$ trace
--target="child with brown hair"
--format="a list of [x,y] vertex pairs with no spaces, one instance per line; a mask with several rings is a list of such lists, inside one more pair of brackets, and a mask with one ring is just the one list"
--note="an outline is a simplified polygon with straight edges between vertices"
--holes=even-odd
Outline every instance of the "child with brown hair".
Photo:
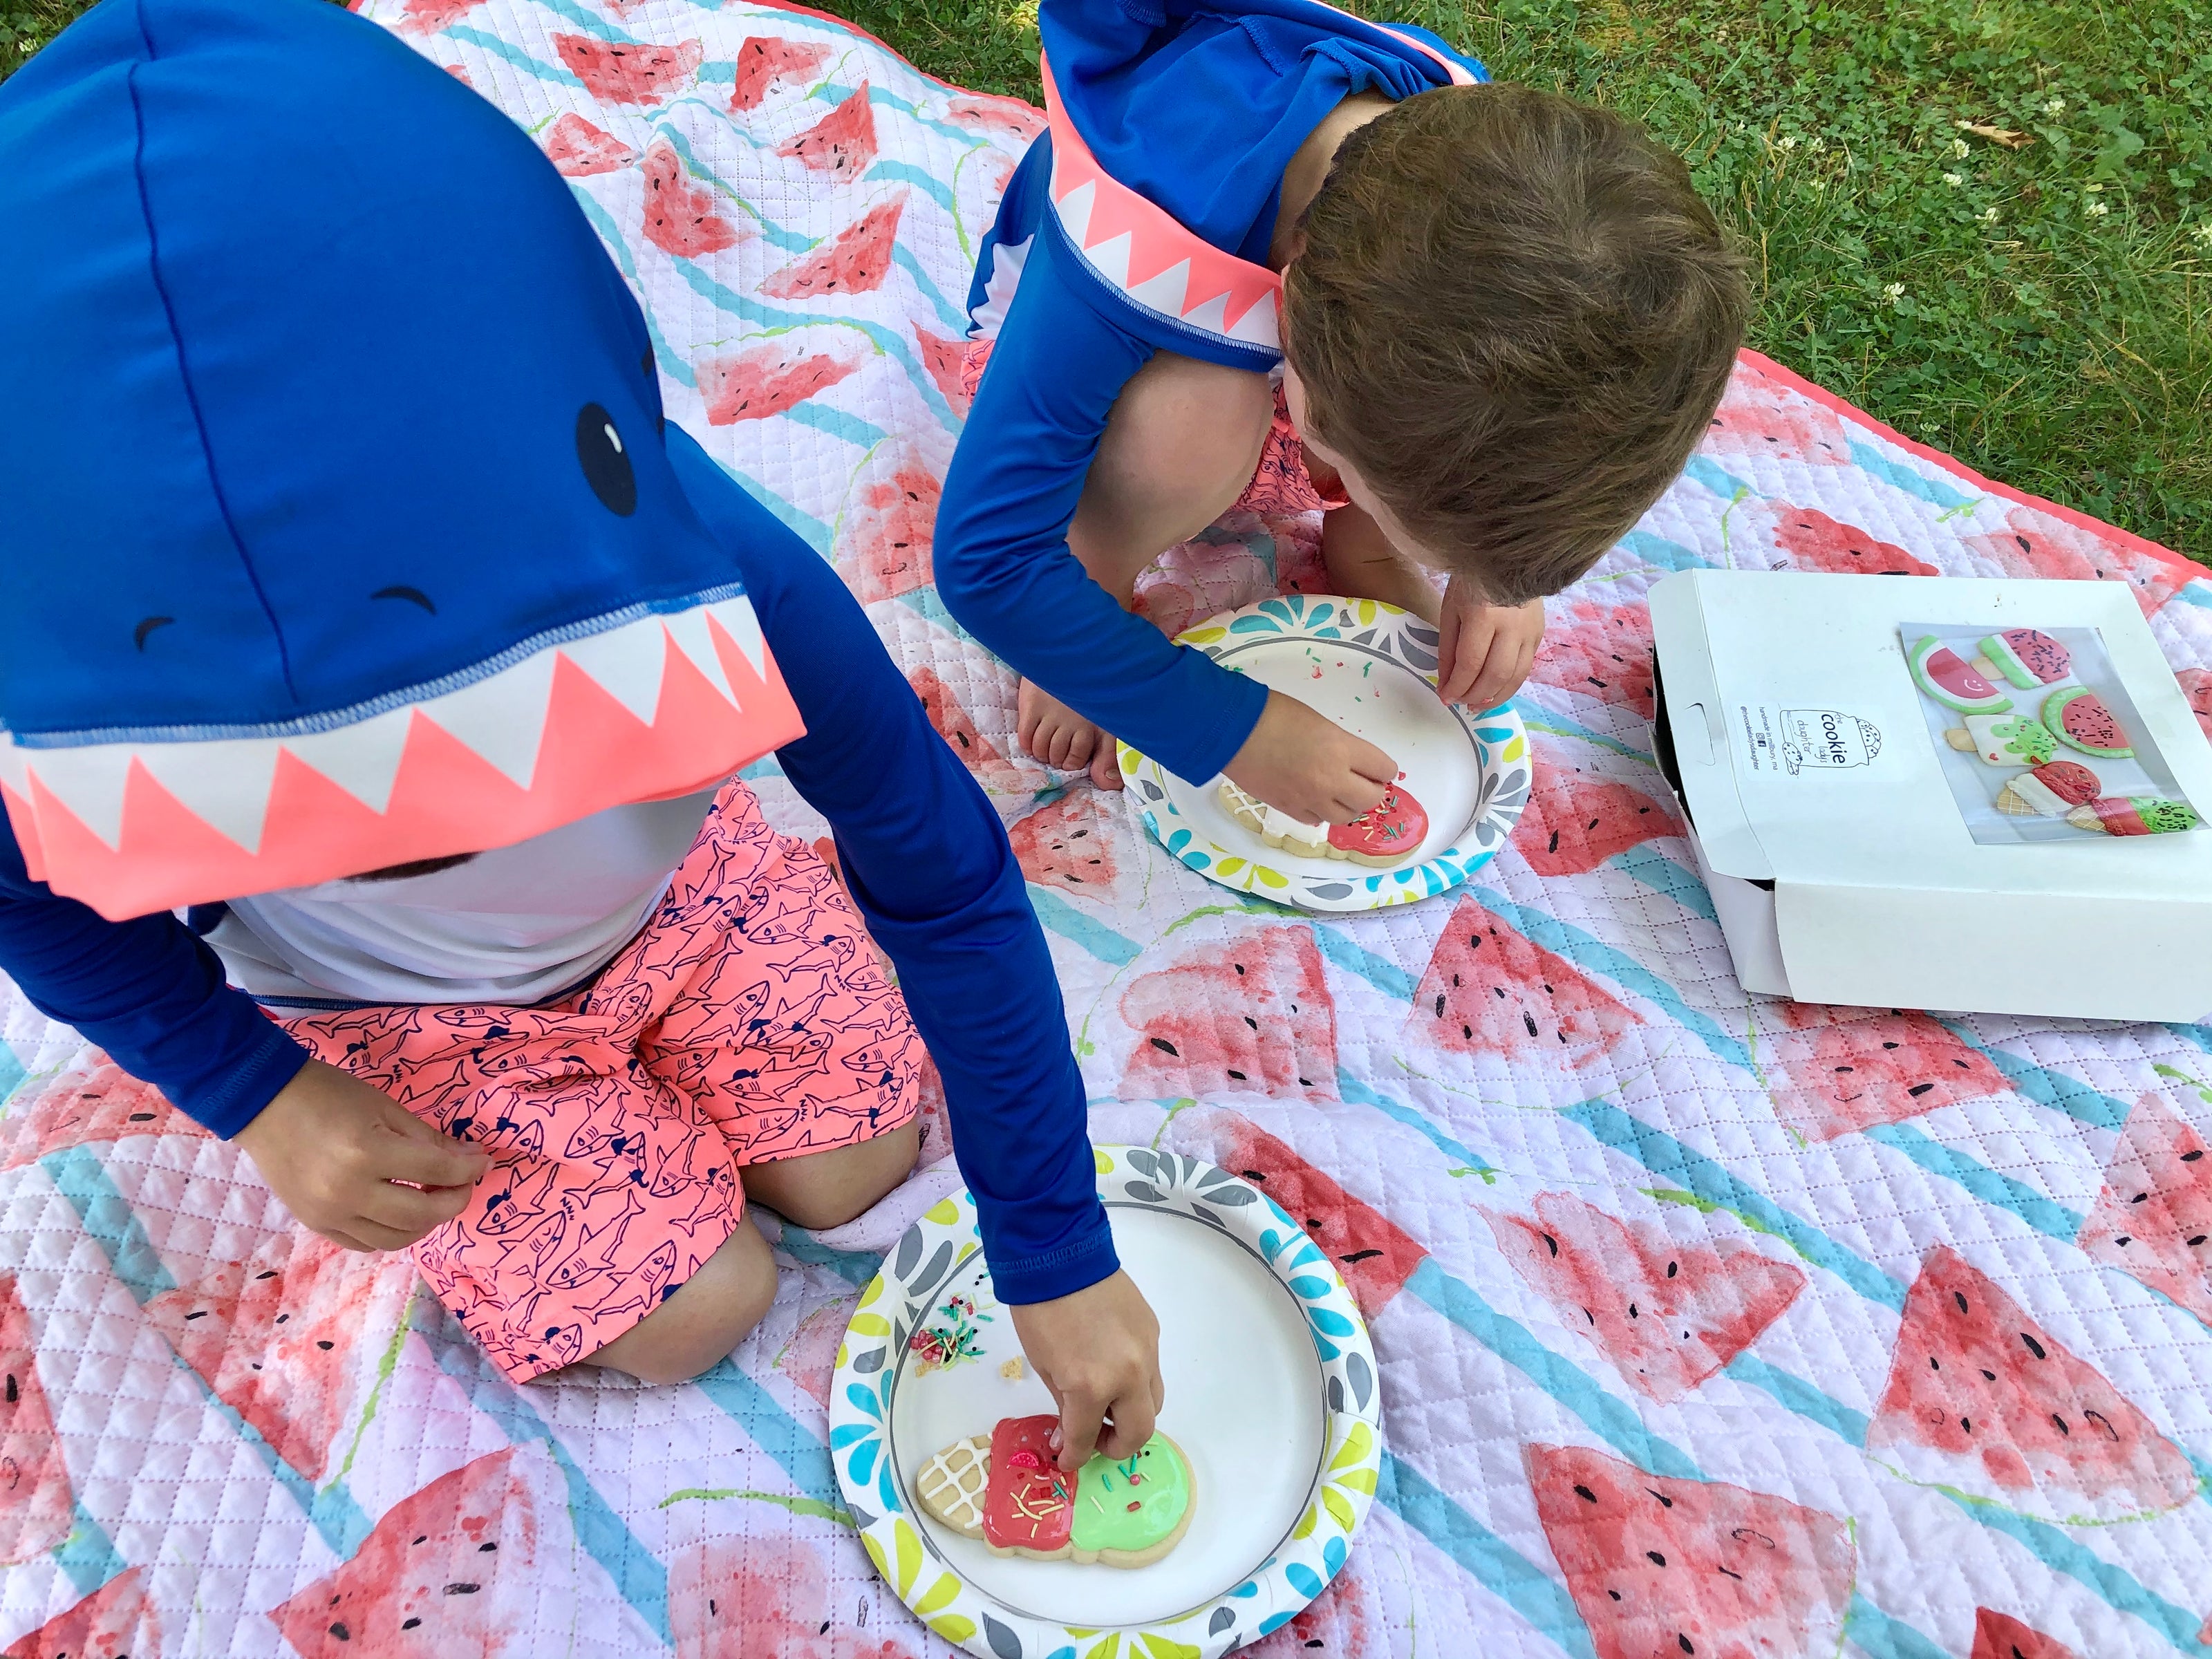
[[974,405],[947,481],[935,539],[939,588],[956,617],[1023,673],[1018,736],[1035,757],[1119,786],[1110,731],[1194,782],[1223,772],[1259,799],[1305,821],[1346,822],[1379,802],[1395,763],[1298,702],[1170,643],[1128,609],[1140,570],[1231,507],[1324,511],[1322,548],[1333,592],[1393,602],[1440,626],[1440,693],[1484,708],[1518,689],[1542,633],[1541,599],[1571,583],[1635,523],[1687,460],[1723,392],[1748,310],[1745,269],[1676,158],[1625,118],[1529,88],[1486,84],[1481,68],[1420,29],[1375,26],[1313,0],[1126,0],[1113,5],[1048,0],[1039,14],[1049,125],[1011,182],[970,290]]

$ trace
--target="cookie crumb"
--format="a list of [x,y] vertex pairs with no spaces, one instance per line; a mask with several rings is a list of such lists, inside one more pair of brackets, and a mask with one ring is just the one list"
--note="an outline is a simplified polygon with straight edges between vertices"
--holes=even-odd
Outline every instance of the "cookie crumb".
[[1024,1367],[1023,1359],[1018,1357],[1006,1360],[1000,1367],[1000,1374],[1003,1379],[1012,1382],[1021,1380],[1024,1375]]

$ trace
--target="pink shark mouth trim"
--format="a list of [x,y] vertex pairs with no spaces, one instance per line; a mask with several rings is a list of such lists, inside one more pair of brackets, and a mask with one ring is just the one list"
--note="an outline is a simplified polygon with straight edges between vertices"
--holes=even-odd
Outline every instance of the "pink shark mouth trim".
[[477,682],[323,731],[279,736],[25,748],[0,732],[0,790],[31,875],[112,920],[325,881],[404,862],[512,844],[617,805],[686,793],[715,784],[805,731],[747,599],[742,595],[629,621],[598,634],[549,646]]

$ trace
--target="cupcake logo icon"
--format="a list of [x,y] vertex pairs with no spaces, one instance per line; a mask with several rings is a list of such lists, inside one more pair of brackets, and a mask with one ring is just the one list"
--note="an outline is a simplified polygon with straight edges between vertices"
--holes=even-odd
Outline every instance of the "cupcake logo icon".
[[1831,770],[1869,765],[1881,750],[1881,732],[1875,724],[1854,714],[1831,709],[1790,708],[1781,711],[1782,758],[1790,775],[1797,775],[1806,769]]

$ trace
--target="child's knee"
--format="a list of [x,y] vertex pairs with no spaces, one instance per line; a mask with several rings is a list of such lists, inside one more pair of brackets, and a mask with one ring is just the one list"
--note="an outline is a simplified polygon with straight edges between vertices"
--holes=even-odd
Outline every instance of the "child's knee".
[[689,1280],[636,1326],[591,1356],[587,1363],[622,1371],[650,1384],[672,1384],[695,1379],[726,1358],[764,1316],[777,1294],[777,1274],[772,1254],[757,1228],[742,1219],[726,1241]]
[[920,1125],[916,1119],[863,1142],[790,1159],[751,1166],[743,1172],[748,1195],[792,1223],[813,1231],[846,1224],[869,1209],[908,1178],[918,1159]]

